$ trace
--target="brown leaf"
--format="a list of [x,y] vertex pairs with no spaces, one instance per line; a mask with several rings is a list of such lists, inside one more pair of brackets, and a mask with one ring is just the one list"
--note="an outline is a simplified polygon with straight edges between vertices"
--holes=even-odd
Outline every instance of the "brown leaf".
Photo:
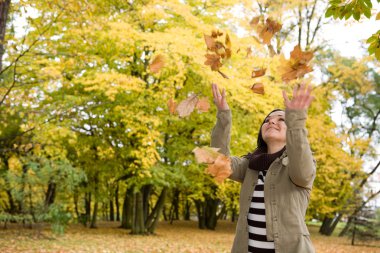
[[196,155],[195,156],[197,163],[205,163],[210,164],[214,163],[216,159],[220,154],[221,153],[218,153],[219,148],[207,147],[206,146],[199,148],[200,147],[196,147],[192,152]]
[[208,111],[210,107],[210,105],[207,97],[204,97],[199,99],[196,105],[196,109],[197,107],[198,111],[203,112],[208,112]]
[[249,47],[245,50],[247,51],[246,57],[250,56],[252,54],[252,50],[251,47]]
[[260,68],[262,69],[253,70],[252,73],[251,77],[254,78],[260,77],[264,75],[265,75],[266,71],[266,68]]
[[262,40],[264,44],[270,44],[270,41],[274,35],[276,33],[281,30],[282,26],[283,25],[275,21],[268,17],[265,24],[257,24],[255,27],[256,31],[259,35],[259,36]]
[[204,64],[206,65],[210,65],[211,69],[214,71],[218,71],[222,64],[220,60],[222,58],[218,55],[214,54],[206,54],[205,57],[207,58]]
[[208,35],[205,35],[204,33],[204,37],[206,45],[208,49],[208,50],[213,51],[215,50],[215,39],[212,37]]
[[206,173],[211,174],[218,183],[221,183],[232,174],[231,164],[231,160],[227,156],[220,154],[216,159],[213,164],[209,164],[207,168],[206,169]]
[[212,35],[210,35],[214,38],[218,38],[216,37],[221,36],[224,34],[218,30],[215,31],[214,29],[212,32]]
[[253,28],[254,27],[258,24],[260,20],[260,16],[256,16],[255,18],[254,16],[250,22],[250,24]]
[[181,102],[179,104],[176,109],[179,115],[179,117],[184,117],[188,116],[193,112],[198,101],[198,98],[196,94],[194,94],[189,97]]
[[222,57],[220,58],[225,58],[226,56],[226,50],[224,45],[222,45],[224,44],[218,41],[216,41],[215,44],[215,53],[219,55],[220,56]]
[[174,100],[173,98],[170,98],[168,102],[167,103],[169,109],[169,113],[171,114],[175,114],[177,106],[177,104]]
[[226,49],[227,48],[231,50],[232,44],[228,33],[226,33],[225,42]]
[[156,73],[160,71],[161,68],[165,65],[164,58],[162,55],[157,55],[153,60],[149,66],[149,68],[152,73]]
[[309,61],[313,58],[313,52],[309,51],[303,52],[302,51],[299,45],[296,45],[290,55],[290,59],[285,61],[281,63],[282,73],[282,80],[285,82],[296,79],[302,77],[313,70],[312,67],[308,66]]
[[251,90],[255,93],[263,95],[265,94],[264,87],[265,86],[261,83],[255,83],[251,88]]

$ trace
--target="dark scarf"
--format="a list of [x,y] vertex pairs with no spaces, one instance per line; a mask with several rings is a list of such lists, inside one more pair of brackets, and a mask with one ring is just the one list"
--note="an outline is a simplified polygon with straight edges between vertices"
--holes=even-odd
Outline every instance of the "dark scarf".
[[275,153],[271,154],[266,153],[266,148],[260,148],[256,149],[253,153],[250,153],[245,156],[249,161],[249,168],[255,170],[259,171],[268,170],[269,167],[275,159],[281,156],[285,150],[285,145],[284,148],[279,151]]

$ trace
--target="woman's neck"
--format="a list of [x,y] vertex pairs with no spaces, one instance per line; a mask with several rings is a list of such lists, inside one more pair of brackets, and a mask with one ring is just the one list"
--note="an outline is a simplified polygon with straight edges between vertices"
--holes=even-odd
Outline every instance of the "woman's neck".
[[277,152],[284,148],[285,144],[283,143],[272,143],[274,144],[267,145],[267,152],[268,154],[272,154]]

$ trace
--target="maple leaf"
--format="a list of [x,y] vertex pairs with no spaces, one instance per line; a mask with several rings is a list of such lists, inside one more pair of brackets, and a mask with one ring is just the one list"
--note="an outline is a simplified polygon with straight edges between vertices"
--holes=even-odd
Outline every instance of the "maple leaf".
[[213,164],[209,164],[205,171],[207,173],[213,176],[215,180],[219,183],[221,183],[232,174],[231,163],[230,158],[224,155],[220,154],[219,154],[215,160]]
[[177,104],[174,100],[173,98],[170,98],[168,102],[167,103],[169,109],[169,113],[171,114],[175,114],[177,106]]
[[252,73],[251,77],[254,78],[260,77],[264,75],[265,75],[266,71],[266,68],[260,68],[262,69],[253,70]]
[[206,54],[205,57],[207,58],[204,64],[206,65],[210,65],[212,70],[217,72],[222,65],[221,60],[220,62],[221,57],[219,55],[215,54]]
[[204,37],[206,45],[208,50],[213,51],[215,50],[215,40],[212,36],[206,35],[204,33]]
[[212,35],[210,35],[214,38],[218,38],[216,37],[221,36],[224,34],[218,30],[215,31],[214,29],[212,32]]
[[307,65],[313,57],[313,52],[309,51],[303,52],[302,51],[299,45],[296,45],[290,55],[290,59],[289,60],[285,60],[281,65],[282,69],[282,80],[286,82],[302,77],[313,70],[312,67],[311,67]]
[[216,148],[204,146],[205,147],[198,148],[200,147],[197,147],[192,151],[194,154],[197,162],[199,163],[203,163],[210,164],[214,163],[216,159],[220,154],[221,153],[218,153],[219,148]]
[[282,26],[283,25],[275,21],[270,18],[267,18],[265,24],[258,24],[254,26],[257,33],[262,40],[264,44],[270,44],[270,41],[274,35],[276,33],[281,30]]
[[250,24],[253,28],[254,26],[255,28],[256,24],[257,26],[260,20],[260,16],[256,16],[255,18],[254,16],[250,22]]
[[157,55],[153,60],[149,66],[149,68],[152,73],[156,73],[160,71],[160,70],[165,64],[164,57],[161,55]]
[[251,88],[251,90],[255,93],[263,95],[265,94],[264,89],[264,85],[261,83],[255,83]]
[[193,112],[198,101],[198,98],[196,94],[194,94],[189,97],[181,102],[179,104],[176,109],[179,115],[179,117],[184,117],[188,116]]
[[208,112],[208,111],[210,107],[210,105],[207,97],[204,97],[199,99],[196,105],[196,109],[197,107],[198,111],[203,112]]

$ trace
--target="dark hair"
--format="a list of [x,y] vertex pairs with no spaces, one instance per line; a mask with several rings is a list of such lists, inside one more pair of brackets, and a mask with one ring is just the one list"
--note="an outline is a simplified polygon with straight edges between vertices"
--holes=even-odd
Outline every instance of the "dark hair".
[[274,112],[279,111],[285,111],[282,109],[276,109],[272,111],[266,116],[261,125],[260,128],[257,139],[257,149],[263,149],[267,150],[267,145],[263,139],[262,136],[262,127],[265,122],[265,121],[268,117],[268,116]]

